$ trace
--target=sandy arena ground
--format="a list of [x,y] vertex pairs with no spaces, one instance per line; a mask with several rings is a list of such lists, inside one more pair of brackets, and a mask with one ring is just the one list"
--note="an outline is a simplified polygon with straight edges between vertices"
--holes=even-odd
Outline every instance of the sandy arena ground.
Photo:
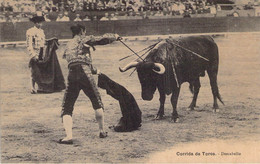
[[[94,117],[94,112],[87,97],[81,92],[75,107],[73,118],[74,122],[73,133],[75,141],[74,145],[61,145],[56,142],[65,135],[60,116],[61,105],[64,92],[49,94],[40,94],[34,95],[30,94],[30,87],[28,63],[29,58],[24,47],[8,48],[0,48],[1,90],[1,163],[10,162],[100,162],[260,162],[260,96],[259,92],[260,80],[260,35],[247,34],[214,38],[219,47],[220,59],[218,84],[225,106],[219,103],[220,110],[217,114],[212,112],[213,100],[209,83],[208,77],[201,78],[201,87],[196,110],[191,112],[186,110],[191,101],[192,96],[188,89],[188,84],[183,84],[178,103],[178,110],[180,117],[180,123],[169,122],[172,109],[169,95],[166,100],[165,110],[166,118],[162,120],[153,120],[159,107],[159,96],[157,92],[152,101],[142,101],[140,93],[140,86],[136,73],[129,77],[130,71],[120,74],[118,67],[123,66],[135,58],[132,58],[119,62],[120,58],[132,53],[119,42],[104,46],[96,46],[97,50],[92,54],[95,66],[115,81],[126,87],[135,97],[143,114],[142,127],[137,131],[125,133],[117,133],[107,127],[117,123],[121,116],[121,112],[117,101],[110,97],[104,90],[100,90],[105,108],[105,127],[108,132],[109,138],[99,139],[98,134],[98,127]],[[130,47],[137,51],[155,42],[134,41],[136,42],[126,42]],[[65,79],[68,72],[66,62],[61,58],[65,45],[61,45],[57,52]],[[236,155],[221,155],[232,152]],[[209,153],[203,155],[202,151]]]

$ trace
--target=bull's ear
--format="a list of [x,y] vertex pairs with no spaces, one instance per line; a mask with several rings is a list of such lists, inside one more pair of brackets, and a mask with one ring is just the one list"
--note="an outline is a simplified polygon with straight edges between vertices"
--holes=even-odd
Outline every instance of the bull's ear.
[[[154,66],[153,71],[158,74],[164,74],[165,70],[165,67],[160,63],[154,63]],[[156,69],[156,68],[160,70],[159,71],[157,70]]]

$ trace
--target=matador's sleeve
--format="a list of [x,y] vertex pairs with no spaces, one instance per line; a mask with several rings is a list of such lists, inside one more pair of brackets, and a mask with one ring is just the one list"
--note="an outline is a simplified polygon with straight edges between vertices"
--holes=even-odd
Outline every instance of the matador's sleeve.
[[87,39],[86,44],[93,46],[98,45],[104,45],[109,44],[115,41],[116,41],[119,36],[118,34],[107,33],[102,36],[88,36],[88,41]]
[[26,42],[27,50],[29,51],[29,55],[32,56],[36,56],[36,53],[33,48],[33,43],[34,45],[33,40],[33,36],[30,30],[29,29],[26,33]]

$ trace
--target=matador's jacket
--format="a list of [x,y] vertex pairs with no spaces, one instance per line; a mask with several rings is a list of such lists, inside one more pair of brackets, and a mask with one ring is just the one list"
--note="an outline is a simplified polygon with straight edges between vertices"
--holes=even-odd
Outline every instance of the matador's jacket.
[[83,90],[85,94],[89,97],[93,107],[95,110],[100,108],[104,109],[100,94],[98,90],[93,76],[91,75],[97,73],[97,71],[92,65],[92,60],[90,50],[91,46],[94,50],[94,45],[103,45],[111,43],[118,38],[118,34],[106,34],[102,36],[95,36],[75,35],[67,44],[64,53],[63,58],[67,59],[69,70],[67,88],[63,100],[61,116],[68,115],[72,115],[74,109],[74,105],[77,98],[79,94],[80,90]]
[[65,50],[64,55],[63,57],[66,58],[66,59],[68,63],[68,67],[75,65],[82,64],[92,65],[92,60],[90,51],[90,47],[92,47],[94,51],[95,50],[94,46],[97,45],[103,45],[111,43],[117,39],[116,34],[112,34],[108,33],[101,36],[92,36],[94,35],[87,36],[81,35],[77,35],[69,42],[68,43]]
[[[43,48],[45,44],[45,35],[43,30],[38,28],[35,26],[31,28],[26,31],[26,38],[27,50],[29,51],[29,55],[32,57],[37,56],[39,56],[40,52],[41,51],[43,51]],[[42,53],[44,52],[41,52]]]

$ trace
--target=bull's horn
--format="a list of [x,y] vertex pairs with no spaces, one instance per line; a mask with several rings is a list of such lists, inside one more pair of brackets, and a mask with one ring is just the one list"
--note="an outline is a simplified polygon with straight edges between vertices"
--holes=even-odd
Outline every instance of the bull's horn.
[[119,67],[120,72],[124,72],[132,68],[137,66],[137,65],[140,63],[135,61],[133,62],[132,62],[128,64],[123,68],[121,68]]
[[165,72],[165,68],[162,64],[158,63],[154,63],[154,67],[160,68],[159,69],[159,71],[156,71],[154,68],[153,71],[159,74],[163,74]]

